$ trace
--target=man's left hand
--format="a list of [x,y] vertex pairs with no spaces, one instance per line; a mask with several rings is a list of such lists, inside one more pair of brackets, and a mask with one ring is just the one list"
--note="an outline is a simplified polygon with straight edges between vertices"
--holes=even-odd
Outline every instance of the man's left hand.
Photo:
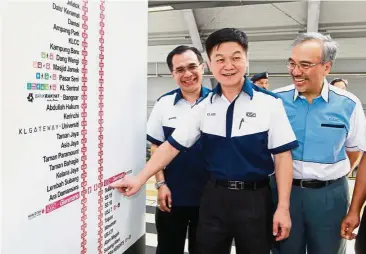
[[287,208],[278,207],[274,215],[273,222],[273,234],[275,237],[275,241],[280,241],[285,239],[289,236],[291,228],[291,221],[289,209]]

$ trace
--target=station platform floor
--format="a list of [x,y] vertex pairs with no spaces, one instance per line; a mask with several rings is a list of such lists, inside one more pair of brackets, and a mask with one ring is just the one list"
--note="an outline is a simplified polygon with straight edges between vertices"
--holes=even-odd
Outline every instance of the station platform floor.
[[[151,178],[146,185],[146,224],[146,254],[155,254],[157,243],[157,237],[155,225],[155,212],[157,203],[156,200],[157,192],[154,187],[155,179]],[[355,254],[354,249],[354,240],[352,241],[347,241],[347,254]],[[355,180],[349,180],[349,184],[350,196],[352,196]],[[235,247],[233,247],[230,254],[236,254]],[[186,242],[185,249],[185,253],[188,253],[187,248],[187,240]]]

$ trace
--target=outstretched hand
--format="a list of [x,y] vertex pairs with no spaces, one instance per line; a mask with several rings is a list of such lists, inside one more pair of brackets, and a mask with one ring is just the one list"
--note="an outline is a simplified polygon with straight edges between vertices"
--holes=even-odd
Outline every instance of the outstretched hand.
[[125,196],[129,197],[135,194],[140,190],[144,183],[141,180],[138,176],[131,176],[129,177],[127,176],[111,184],[110,187],[116,189]]

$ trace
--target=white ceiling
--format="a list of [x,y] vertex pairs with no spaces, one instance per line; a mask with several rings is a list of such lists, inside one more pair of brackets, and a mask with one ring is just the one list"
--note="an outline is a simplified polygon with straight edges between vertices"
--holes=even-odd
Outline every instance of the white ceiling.
[[[213,31],[225,27],[235,27],[241,29],[247,33],[249,38],[249,55],[251,61],[273,61],[286,59],[290,51],[291,42],[298,33],[307,31],[308,20],[308,1],[293,1],[289,2],[267,1],[230,1],[228,5],[236,4],[238,6],[223,6],[212,8],[196,8],[192,9],[197,31],[203,44],[208,35]],[[340,48],[338,59],[357,59],[366,60],[366,52],[365,48],[366,42],[366,1],[336,1],[320,1],[318,31],[329,34],[339,42]],[[149,63],[164,62],[168,52],[178,45],[184,44],[191,45],[190,29],[192,29],[184,18],[184,10],[174,10],[170,11],[156,12],[149,13],[149,54],[148,59]],[[198,6],[197,0],[193,3],[181,3],[180,8],[188,8]],[[225,1],[219,1],[220,5],[224,5]],[[213,4],[209,0],[205,5]],[[149,5],[157,2],[150,1]],[[308,22],[317,22],[311,20]]]

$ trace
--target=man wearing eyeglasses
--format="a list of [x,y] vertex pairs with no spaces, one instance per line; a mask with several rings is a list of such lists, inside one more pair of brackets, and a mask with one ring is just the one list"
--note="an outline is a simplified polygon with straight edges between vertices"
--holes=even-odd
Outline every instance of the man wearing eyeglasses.
[[[200,199],[204,187],[208,179],[208,174],[205,169],[205,163],[203,157],[201,144],[199,140],[186,152],[180,154],[161,171],[155,175],[157,183],[154,185],[158,190],[158,207],[156,210],[156,224],[158,239],[156,254],[184,254],[185,241],[188,229],[188,247],[189,253],[193,253],[195,245],[196,230],[198,221]],[[179,88],[165,94],[159,98],[154,107],[148,121],[147,130],[147,138],[152,144],[151,148],[152,153],[164,142],[169,138],[177,126],[178,122],[191,108],[198,100],[204,98],[211,90],[202,86],[202,79],[204,70],[202,54],[195,48],[187,46],[178,46],[169,53],[167,57],[167,64],[175,81]]]
[[294,84],[274,91],[283,99],[287,114],[300,146],[292,151],[294,163],[294,177],[291,195],[290,210],[292,221],[292,230],[289,238],[276,244],[274,253],[289,254],[344,254],[346,250],[345,242],[341,237],[339,231],[342,218],[346,215],[349,201],[348,186],[346,176],[353,164],[348,158],[358,158],[352,153],[357,153],[366,146],[365,117],[360,100],[354,95],[342,89],[329,85],[325,77],[329,74],[336,57],[337,49],[336,43],[328,36],[317,33],[306,33],[298,36],[294,41],[291,55],[286,64]]

